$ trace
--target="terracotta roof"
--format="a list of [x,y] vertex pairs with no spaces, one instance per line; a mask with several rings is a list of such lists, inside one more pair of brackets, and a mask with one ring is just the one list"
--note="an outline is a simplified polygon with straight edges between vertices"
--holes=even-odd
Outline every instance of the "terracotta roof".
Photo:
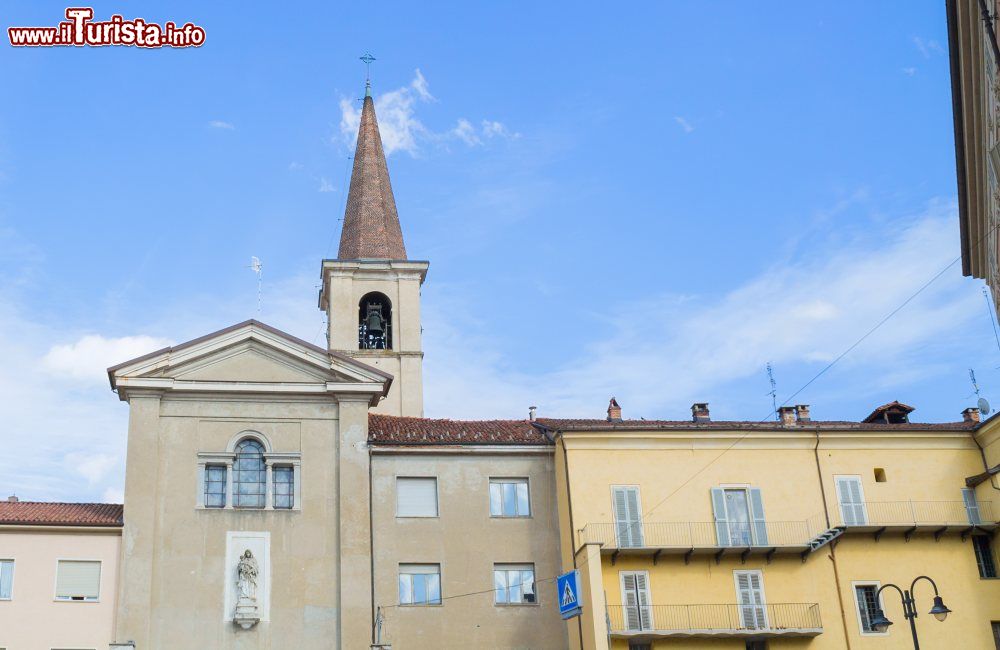
[[406,445],[444,445],[451,444],[490,445],[550,445],[544,434],[536,428],[527,420],[492,420],[470,421],[443,419],[430,419],[369,414],[369,441],[375,444]]
[[407,259],[400,225],[380,136],[372,98],[369,94],[364,100],[350,184],[338,254],[338,259],[382,259],[403,260]]
[[895,400],[895,401],[877,407],[861,422],[871,423],[881,420],[885,421],[888,413],[899,414],[900,417],[906,419],[909,413],[913,412],[915,408]]
[[25,501],[0,501],[0,525],[72,526],[119,527],[123,526],[123,504],[86,503],[33,502]]
[[685,430],[694,429],[717,430],[789,430],[794,429],[813,430],[817,428],[825,430],[878,431],[937,430],[948,431],[972,431],[978,424],[974,422],[920,423],[909,422],[897,424],[869,423],[846,421],[812,421],[785,426],[772,421],[765,422],[745,421],[712,421],[696,422],[689,420],[678,421],[658,420],[626,420],[610,422],[606,419],[565,419],[539,418],[535,423],[549,430],[574,431],[641,430]]

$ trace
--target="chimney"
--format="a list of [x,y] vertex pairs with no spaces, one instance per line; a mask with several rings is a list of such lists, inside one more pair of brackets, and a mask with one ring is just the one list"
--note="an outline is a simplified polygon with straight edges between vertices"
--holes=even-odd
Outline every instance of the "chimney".
[[780,418],[780,423],[784,426],[790,426],[795,424],[795,407],[791,406],[781,406],[778,410]]
[[607,420],[610,422],[622,422],[622,417],[621,408],[614,397],[611,397],[607,411]]
[[692,421],[696,423],[703,422],[710,422],[709,403],[695,403],[691,406],[692,416]]
[[962,411],[963,421],[967,423],[979,423],[981,419],[980,414],[979,408],[973,407],[969,407]]
[[7,499],[8,502],[14,503],[19,502],[19,498],[15,495],[10,495]]
[[536,421],[536,416],[537,406],[529,406],[529,421]]
[[799,404],[794,407],[795,409],[796,418],[797,422],[802,423],[807,423],[811,421],[809,405],[805,404]]

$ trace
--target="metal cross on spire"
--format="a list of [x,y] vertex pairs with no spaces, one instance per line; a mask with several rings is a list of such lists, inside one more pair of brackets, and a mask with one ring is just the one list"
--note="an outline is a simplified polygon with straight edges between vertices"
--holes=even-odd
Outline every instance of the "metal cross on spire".
[[359,57],[362,62],[366,65],[366,97],[370,95],[370,90],[371,86],[370,77],[371,63],[376,60],[374,56],[369,52],[366,52],[363,56]]

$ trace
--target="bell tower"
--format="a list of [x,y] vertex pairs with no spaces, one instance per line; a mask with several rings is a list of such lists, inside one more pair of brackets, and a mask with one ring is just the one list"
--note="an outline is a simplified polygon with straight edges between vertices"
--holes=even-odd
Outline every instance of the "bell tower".
[[337,258],[323,261],[319,307],[326,311],[328,319],[327,341],[330,350],[356,359],[392,375],[393,380],[389,393],[374,410],[379,413],[418,417],[423,416],[420,293],[429,262],[408,260],[405,248],[370,90],[367,81],[348,196]]

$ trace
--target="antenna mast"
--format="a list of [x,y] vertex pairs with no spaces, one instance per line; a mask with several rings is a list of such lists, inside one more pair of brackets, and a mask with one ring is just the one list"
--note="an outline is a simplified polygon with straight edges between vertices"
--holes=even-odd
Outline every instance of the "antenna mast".
[[778,420],[777,404],[776,399],[777,392],[776,391],[776,383],[773,374],[773,369],[771,363],[767,361],[766,368],[771,390],[768,394],[772,397],[772,407],[774,416],[776,421]]

